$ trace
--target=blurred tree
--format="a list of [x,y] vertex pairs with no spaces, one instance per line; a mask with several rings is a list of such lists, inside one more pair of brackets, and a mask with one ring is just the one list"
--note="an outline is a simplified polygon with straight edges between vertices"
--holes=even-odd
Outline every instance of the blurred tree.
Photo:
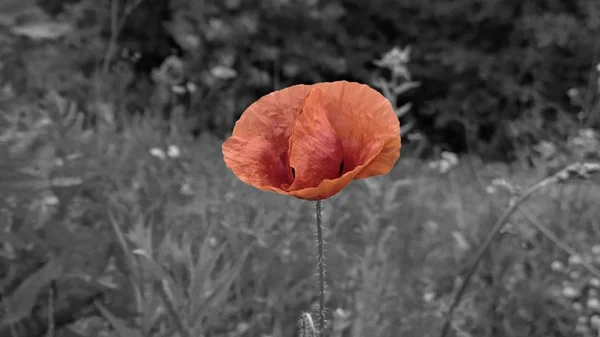
[[[198,88],[191,99],[188,115],[195,116],[203,128],[221,134],[228,132],[235,120],[247,105],[261,95],[290,84],[345,79],[370,83],[374,68],[373,61],[395,45],[413,46],[411,73],[423,84],[403,98],[413,103],[419,129],[427,135],[431,142],[456,152],[465,151],[467,141],[472,151],[508,160],[512,151],[547,137],[562,139],[573,130],[565,125],[576,125],[578,109],[571,106],[567,91],[575,86],[588,94],[589,73],[599,58],[597,40],[600,22],[600,3],[586,0],[562,1],[533,0],[525,2],[513,0],[451,0],[442,2],[414,0],[378,0],[374,1],[346,0],[322,1],[318,0],[214,1],[193,2],[178,0],[142,1],[126,20],[118,41],[120,47],[139,52],[136,69],[145,78],[169,56],[175,54],[183,59],[188,78]],[[95,2],[105,43],[110,39],[110,25],[106,2],[99,7]],[[50,13],[66,7],[59,0],[41,0]]]

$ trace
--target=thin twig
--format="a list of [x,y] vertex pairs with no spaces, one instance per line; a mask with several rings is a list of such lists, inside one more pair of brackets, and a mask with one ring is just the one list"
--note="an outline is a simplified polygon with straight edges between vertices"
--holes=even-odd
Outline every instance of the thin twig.
[[322,203],[320,200],[316,202],[316,212],[317,234],[318,258],[318,264],[319,286],[319,307],[318,311],[319,327],[319,333],[321,337],[324,337],[325,325],[325,280],[324,257],[324,246],[322,230]]
[[585,177],[592,172],[596,172],[600,169],[600,165],[596,164],[583,163],[576,163],[568,166],[553,175],[542,180],[530,187],[513,201],[500,217],[480,247],[475,256],[460,287],[451,300],[448,310],[445,316],[445,321],[440,333],[439,337],[445,337],[449,330],[453,313],[457,306],[476,271],[479,264],[493,240],[503,227],[508,218],[516,211],[518,207],[537,191],[547,186],[564,180],[568,178],[573,174]]
[[121,32],[126,23],[127,19],[131,14],[144,0],[137,0],[129,6],[125,6],[125,7],[120,18],[119,17],[119,9],[117,3],[120,0],[112,0],[110,3],[111,8],[110,13],[111,32],[108,46],[105,53],[102,66],[102,74],[106,74],[113,59],[116,52],[118,39]]

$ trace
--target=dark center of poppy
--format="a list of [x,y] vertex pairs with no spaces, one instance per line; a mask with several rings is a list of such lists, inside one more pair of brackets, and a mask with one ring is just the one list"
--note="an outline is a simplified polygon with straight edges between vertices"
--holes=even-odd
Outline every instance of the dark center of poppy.
[[[341,177],[343,173],[344,169],[345,160],[343,158],[340,164],[338,172],[338,177]],[[296,172],[294,167],[291,167],[292,178],[295,179],[296,177]]]

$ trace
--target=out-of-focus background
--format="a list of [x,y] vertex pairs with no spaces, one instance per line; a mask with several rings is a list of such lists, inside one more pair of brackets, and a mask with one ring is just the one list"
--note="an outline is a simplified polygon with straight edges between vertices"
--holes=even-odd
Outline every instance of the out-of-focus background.
[[[336,337],[438,336],[446,310],[472,256],[510,201],[525,187],[575,161],[596,161],[600,148],[597,131],[600,121],[600,2],[587,0],[434,0],[0,0],[0,337],[78,336],[163,337],[176,336],[295,336],[296,321],[302,312],[314,312],[317,294],[313,203],[256,190],[239,182],[223,164],[220,145],[243,110],[260,96],[289,85],[342,79],[366,83],[384,93],[397,108],[403,131],[402,157],[390,175],[357,182],[324,204],[327,243],[329,335]],[[593,179],[568,181],[539,191],[512,216],[486,255],[453,317],[450,337],[598,336],[600,325],[600,208],[600,189]]]

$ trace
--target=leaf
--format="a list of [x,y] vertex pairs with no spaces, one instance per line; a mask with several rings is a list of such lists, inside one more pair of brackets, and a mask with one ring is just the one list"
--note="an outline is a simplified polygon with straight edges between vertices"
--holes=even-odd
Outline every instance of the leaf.
[[403,124],[401,128],[401,136],[405,136],[407,134],[414,128],[415,124],[415,122],[414,121],[410,121],[408,122]]
[[56,39],[64,36],[69,33],[73,30],[73,26],[67,23],[49,22],[43,22],[37,23],[33,22],[33,23],[26,24],[18,26],[12,28],[13,33],[19,35],[26,36],[32,39],[37,40],[41,40]]
[[153,283],[156,281],[161,281],[163,284],[166,283],[169,293],[175,297],[175,301],[179,302],[184,300],[184,296],[183,292],[176,287],[176,283],[168,273],[161,266],[156,263],[142,250],[137,249],[133,251],[133,254],[140,256],[138,262],[140,266],[144,272],[143,275],[151,278],[147,282]]
[[222,306],[228,295],[231,286],[238,276],[251,252],[252,248],[248,246],[232,267],[226,267],[214,281],[214,287],[208,290],[204,298],[197,298],[195,302],[204,299],[204,303],[194,303],[194,309],[191,310],[192,314],[191,315],[193,322],[201,322],[203,317],[206,315],[209,308],[217,308]]
[[411,82],[405,82],[398,86],[399,87],[394,88],[394,94],[399,95],[404,93],[412,89],[420,87],[421,83],[419,82],[409,81]]
[[120,337],[143,337],[140,331],[128,327],[126,321],[122,320],[114,315],[105,307],[101,303],[96,301],[94,304],[96,307],[104,317],[112,326],[118,335]]
[[5,307],[9,314],[0,321],[0,327],[17,322],[24,318],[30,314],[36,302],[38,296],[47,285],[51,282],[61,276],[63,271],[63,257],[53,259],[26,279],[10,296],[5,303]]
[[396,109],[396,114],[398,118],[400,118],[406,114],[411,110],[412,106],[412,104],[411,103],[407,103],[403,105]]

